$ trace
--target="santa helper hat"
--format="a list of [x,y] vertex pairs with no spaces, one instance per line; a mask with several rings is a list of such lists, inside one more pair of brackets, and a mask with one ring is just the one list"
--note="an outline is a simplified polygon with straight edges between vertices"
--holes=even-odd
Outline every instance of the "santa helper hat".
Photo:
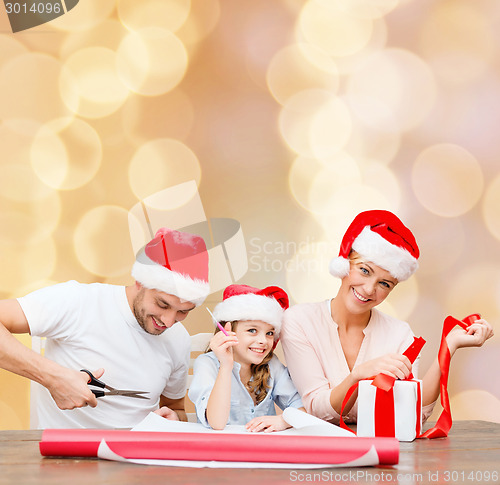
[[409,278],[418,268],[419,249],[412,233],[401,221],[398,217],[389,211],[381,210],[371,210],[358,214],[347,230],[342,240],[338,257],[331,260],[329,270],[332,275],[342,278],[348,274],[350,269],[349,254],[352,249],[365,259],[388,271],[391,275],[399,281],[403,281]]
[[215,319],[221,322],[244,321],[252,321],[256,320],[265,322],[273,326],[275,331],[275,340],[279,337],[283,312],[289,307],[289,299],[287,293],[282,289],[276,286],[270,286],[263,289],[260,289],[245,285],[230,285],[224,290],[223,297],[223,301],[216,306],[213,313]]
[[160,228],[153,239],[138,252],[132,270],[132,275],[136,281],[146,288],[159,290],[168,294],[176,296],[182,300],[192,302],[197,306],[201,305],[209,293],[208,274],[208,252],[204,241],[201,237],[187,233],[166,228]]

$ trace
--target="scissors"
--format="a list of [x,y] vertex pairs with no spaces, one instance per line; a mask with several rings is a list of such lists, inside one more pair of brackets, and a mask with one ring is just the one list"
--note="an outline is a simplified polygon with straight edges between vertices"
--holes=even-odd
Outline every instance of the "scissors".
[[109,392],[103,391],[105,390],[93,389],[91,387],[91,391],[96,397],[96,398],[115,395],[118,395],[143,399],[149,399],[141,394],[148,394],[148,391],[143,391],[121,390],[115,389],[94,377],[94,376],[90,371],[85,369],[81,369],[81,372],[87,373],[90,379],[87,383],[88,385],[107,390]]

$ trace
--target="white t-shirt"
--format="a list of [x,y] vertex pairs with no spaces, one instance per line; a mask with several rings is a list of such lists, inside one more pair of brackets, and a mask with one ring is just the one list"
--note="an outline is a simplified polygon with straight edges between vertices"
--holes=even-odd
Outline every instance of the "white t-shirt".
[[42,387],[37,408],[40,428],[129,428],[141,421],[147,414],[158,407],[160,394],[172,399],[185,397],[189,358],[190,336],[181,323],[177,323],[160,335],[150,335],[140,327],[131,310],[126,297],[125,287],[103,284],[81,284],[74,280],[38,290],[18,300],[25,314],[33,336],[46,337],[45,356],[65,367],[77,370],[85,368],[92,371],[102,367],[106,370],[101,380],[115,388],[150,392],[147,400],[121,396],[100,397],[96,408],[87,407],[63,411],[58,408],[47,390]]

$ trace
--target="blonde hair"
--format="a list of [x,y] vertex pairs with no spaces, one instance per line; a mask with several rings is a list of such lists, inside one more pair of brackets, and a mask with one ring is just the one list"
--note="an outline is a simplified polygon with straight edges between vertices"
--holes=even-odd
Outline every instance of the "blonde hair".
[[352,249],[351,250],[348,256],[349,262],[353,262],[351,263],[356,264],[363,262],[364,262],[364,258],[359,253]]
[[[267,395],[270,386],[268,383],[270,375],[269,363],[274,354],[272,348],[267,355],[266,355],[261,363],[257,364],[251,364],[250,369],[251,374],[250,379],[247,383],[243,383],[251,394],[255,394],[256,404],[261,403]],[[237,321],[231,321],[231,330],[236,332],[236,327],[239,322]],[[224,328],[227,322],[219,322]],[[220,328],[216,328],[214,334],[220,332]],[[207,352],[211,351],[210,347],[208,347],[206,351]]]

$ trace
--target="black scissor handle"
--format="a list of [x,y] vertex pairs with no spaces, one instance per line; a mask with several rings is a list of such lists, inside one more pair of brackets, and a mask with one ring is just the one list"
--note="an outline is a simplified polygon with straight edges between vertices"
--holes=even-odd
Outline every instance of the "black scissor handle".
[[90,379],[87,383],[87,385],[91,385],[104,389],[106,388],[106,384],[103,382],[94,377],[94,376],[90,371],[85,369],[82,369],[79,371],[87,373]]
[[94,394],[96,398],[104,397],[107,394],[103,391],[94,389],[90,389],[93,394]]

